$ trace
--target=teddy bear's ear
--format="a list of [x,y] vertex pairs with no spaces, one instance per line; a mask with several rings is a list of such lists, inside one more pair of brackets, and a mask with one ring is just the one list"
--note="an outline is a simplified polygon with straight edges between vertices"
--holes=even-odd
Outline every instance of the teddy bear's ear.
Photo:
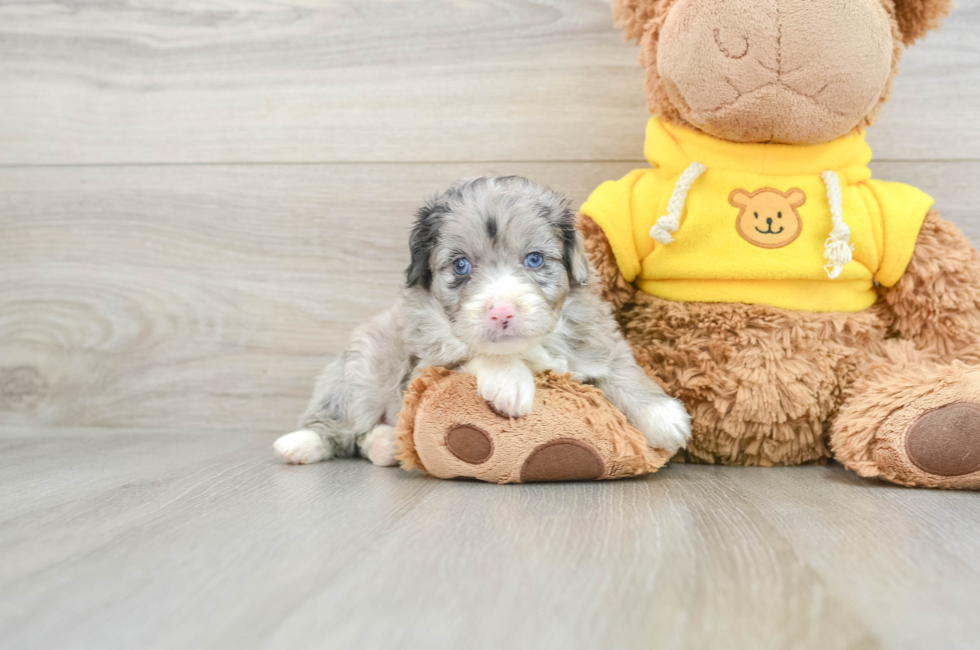
[[640,40],[644,33],[645,24],[654,16],[656,8],[665,0],[612,0],[612,8],[616,26],[622,29],[627,40]]
[[736,189],[730,194],[729,199],[730,204],[735,207],[743,208],[749,205],[751,197],[747,191],[740,189]]
[[802,190],[795,188],[784,194],[791,207],[796,208],[802,206],[806,201],[806,195]]
[[953,4],[952,0],[893,0],[898,24],[902,35],[902,40],[906,46],[912,45],[915,41],[923,37],[928,32],[939,27],[942,21],[949,13]]

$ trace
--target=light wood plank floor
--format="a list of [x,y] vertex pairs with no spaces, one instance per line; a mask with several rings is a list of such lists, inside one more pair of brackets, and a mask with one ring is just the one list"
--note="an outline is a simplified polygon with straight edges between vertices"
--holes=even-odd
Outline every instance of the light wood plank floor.
[[769,469],[674,466],[648,478],[620,482],[507,486],[434,480],[361,461],[339,461],[304,467],[281,466],[271,458],[269,435],[244,433],[9,429],[0,436],[0,550],[0,637],[6,650],[48,648],[360,648],[774,648],[976,648],[980,634],[980,501],[974,494],[904,489],[859,479],[836,466]]

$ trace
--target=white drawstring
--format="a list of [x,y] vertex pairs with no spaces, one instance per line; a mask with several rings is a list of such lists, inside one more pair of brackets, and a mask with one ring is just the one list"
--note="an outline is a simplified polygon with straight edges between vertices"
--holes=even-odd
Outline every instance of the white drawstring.
[[843,221],[842,195],[840,181],[838,175],[832,171],[825,171],[820,175],[825,184],[833,223],[833,228],[825,242],[824,258],[829,262],[824,268],[830,279],[836,279],[841,275],[844,265],[852,261],[854,245],[849,243],[851,233],[849,226]]
[[672,235],[680,228],[680,221],[685,205],[687,195],[692,185],[706,170],[706,166],[698,162],[692,162],[680,176],[668,203],[668,214],[660,217],[650,231],[650,236],[661,244],[668,244],[674,241]]
[[[842,194],[839,176],[833,171],[825,171],[820,175],[825,185],[833,223],[833,228],[825,241],[824,256],[829,263],[823,267],[830,279],[837,279],[843,271],[843,267],[853,259],[854,245],[850,243],[851,230],[843,218]],[[667,214],[660,217],[649,233],[652,238],[662,244],[669,244],[674,241],[673,236],[678,230],[689,190],[693,184],[707,169],[705,165],[695,161],[690,164],[680,176],[668,203]]]

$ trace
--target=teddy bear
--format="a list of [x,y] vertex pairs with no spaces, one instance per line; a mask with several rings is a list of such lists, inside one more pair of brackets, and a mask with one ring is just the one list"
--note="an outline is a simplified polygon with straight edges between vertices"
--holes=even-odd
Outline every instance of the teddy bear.
[[681,398],[692,416],[692,439],[677,461],[762,466],[810,464],[835,459],[858,474],[908,486],[980,489],[980,255],[958,228],[941,218],[928,194],[909,186],[871,178],[871,153],[864,136],[888,98],[902,51],[940,24],[951,8],[946,0],[612,0],[614,18],[627,38],[639,42],[650,117],[644,151],[651,165],[600,185],[581,207],[578,221],[601,293],[612,306],[640,365],[671,395]]

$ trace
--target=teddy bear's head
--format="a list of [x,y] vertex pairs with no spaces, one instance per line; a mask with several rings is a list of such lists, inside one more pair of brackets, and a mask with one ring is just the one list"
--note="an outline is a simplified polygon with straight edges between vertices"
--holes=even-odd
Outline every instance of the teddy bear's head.
[[628,38],[640,40],[642,47],[641,62],[647,70],[647,94],[649,109],[664,120],[732,141],[807,144],[826,142],[873,123],[888,95],[901,51],[935,27],[951,8],[952,0],[613,0],[614,16]]

